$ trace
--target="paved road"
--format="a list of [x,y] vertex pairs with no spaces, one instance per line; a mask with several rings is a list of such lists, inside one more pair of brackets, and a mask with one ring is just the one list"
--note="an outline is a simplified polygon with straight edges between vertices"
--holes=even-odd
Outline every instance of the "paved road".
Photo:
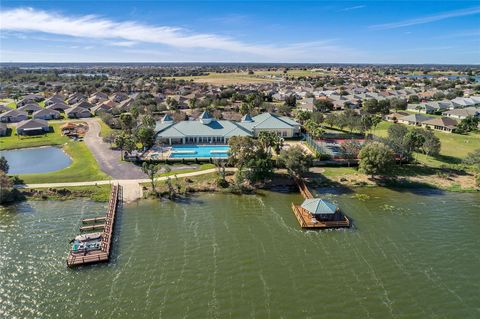
[[109,175],[114,179],[143,179],[147,177],[139,167],[131,163],[121,161],[121,151],[110,149],[109,144],[104,142],[100,136],[101,127],[97,119],[91,118],[84,121],[88,123],[89,129],[84,139],[86,144],[93,154],[97,161],[102,171]]

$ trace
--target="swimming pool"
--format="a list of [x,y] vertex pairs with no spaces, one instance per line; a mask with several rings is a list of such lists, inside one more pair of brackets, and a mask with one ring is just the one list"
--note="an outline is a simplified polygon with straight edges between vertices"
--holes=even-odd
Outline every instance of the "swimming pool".
[[180,145],[178,146],[173,146],[171,150],[170,158],[228,158],[229,146],[227,145]]

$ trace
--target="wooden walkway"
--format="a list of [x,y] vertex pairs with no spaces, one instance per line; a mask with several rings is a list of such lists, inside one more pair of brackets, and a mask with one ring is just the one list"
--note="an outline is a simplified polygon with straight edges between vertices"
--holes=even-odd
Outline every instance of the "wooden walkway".
[[[67,267],[73,267],[93,263],[109,261],[110,256],[111,246],[115,221],[115,217],[118,209],[118,205],[121,200],[122,194],[121,186],[117,185],[112,185],[112,189],[107,212],[103,219],[87,219],[87,222],[104,221],[103,228],[101,243],[101,250],[94,250],[86,252],[76,252],[70,251],[67,260]],[[92,226],[84,226],[81,228],[90,227]],[[95,227],[100,225],[91,225]],[[85,220],[81,221],[85,223]]]
[[[350,227],[350,220],[346,216],[342,215],[343,220],[335,221],[322,221],[318,220],[309,212],[299,205],[292,204],[292,208],[293,212],[299,223],[302,228],[311,229],[316,229],[339,228],[346,228]],[[312,194],[302,179],[295,179],[300,192],[305,199],[310,199],[314,198]]]

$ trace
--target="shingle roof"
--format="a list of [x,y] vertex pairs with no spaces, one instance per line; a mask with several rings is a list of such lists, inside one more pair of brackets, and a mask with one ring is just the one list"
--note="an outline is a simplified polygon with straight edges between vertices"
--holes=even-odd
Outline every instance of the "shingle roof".
[[459,123],[454,119],[447,117],[443,117],[441,118],[436,118],[426,121],[422,122],[425,124],[431,125],[448,127],[453,128]]

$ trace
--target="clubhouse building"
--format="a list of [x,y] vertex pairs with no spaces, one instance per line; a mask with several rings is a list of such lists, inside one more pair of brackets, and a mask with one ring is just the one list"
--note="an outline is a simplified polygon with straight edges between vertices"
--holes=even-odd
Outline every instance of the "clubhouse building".
[[284,138],[290,138],[300,136],[300,124],[290,118],[269,113],[263,113],[253,117],[247,114],[242,118],[240,122],[224,120],[218,120],[214,118],[207,112],[203,112],[197,120],[174,122],[170,115],[165,115],[161,121],[157,122],[155,130],[157,143],[162,144],[227,144],[229,139],[234,136],[241,136],[258,137],[261,131],[273,132]]

